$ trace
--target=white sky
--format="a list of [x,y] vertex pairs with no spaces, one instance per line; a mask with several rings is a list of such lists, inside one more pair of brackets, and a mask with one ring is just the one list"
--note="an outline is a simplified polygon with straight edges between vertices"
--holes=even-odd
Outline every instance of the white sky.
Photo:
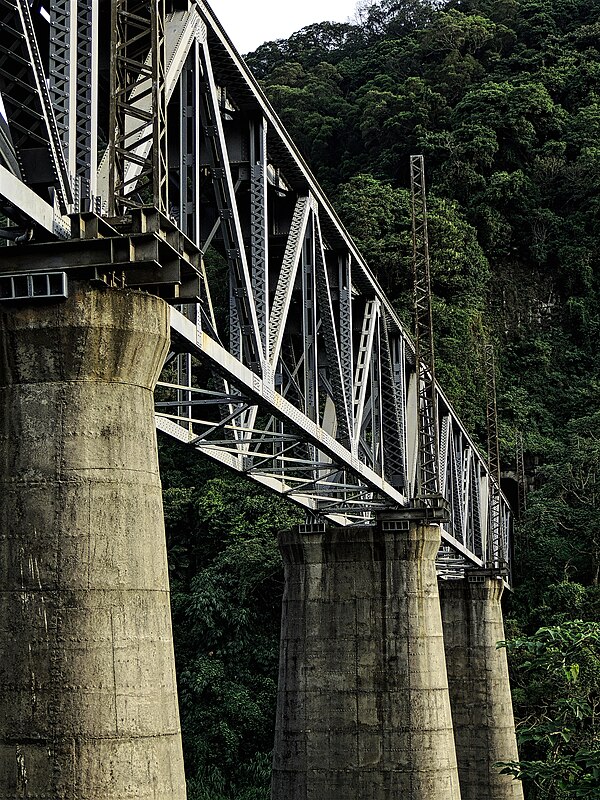
[[280,38],[288,38],[291,34],[312,23],[327,21],[345,22],[353,16],[358,0],[208,0],[209,4],[238,50],[242,54],[252,51],[264,42]]

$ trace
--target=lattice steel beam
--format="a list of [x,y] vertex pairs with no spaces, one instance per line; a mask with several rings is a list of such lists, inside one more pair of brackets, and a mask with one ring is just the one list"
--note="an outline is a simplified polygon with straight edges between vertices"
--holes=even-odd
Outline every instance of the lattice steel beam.
[[[55,187],[61,209],[64,213],[73,201],[68,169],[45,70],[32,18],[32,10],[26,0],[0,0],[0,20],[2,36],[2,47],[0,51],[0,89],[5,107],[22,178],[28,186],[36,187],[43,179]],[[44,155],[44,160],[40,160],[40,150]]]
[[314,214],[313,221],[316,236],[315,245],[315,257],[316,287],[323,329],[324,347],[328,364],[328,371],[332,389],[331,397],[335,408],[337,429],[337,437],[346,447],[350,448],[350,410],[344,388],[344,383],[337,332],[334,319],[332,296],[326,260],[318,216]]
[[280,355],[282,344],[285,324],[289,310],[297,272],[310,213],[309,197],[302,196],[297,199],[286,245],[270,315],[269,338],[269,359],[271,367],[275,367]]
[[268,325],[269,321],[268,246],[267,174],[267,125],[264,119],[251,120],[250,127],[250,238],[253,292],[256,304],[257,319],[262,346],[262,350],[266,353],[269,337]]
[[243,359],[256,372],[261,371],[265,358],[259,331],[259,325],[240,219],[224,133],[217,89],[212,68],[209,50],[206,43],[202,43],[200,51],[203,79],[201,86],[201,116],[215,196],[215,201],[221,220],[220,229],[223,237],[225,253],[229,265],[230,281],[230,322],[236,320],[234,330],[239,330]]
[[[166,73],[165,0],[112,0],[111,39],[111,96],[109,142],[110,174],[108,205],[110,215],[118,215],[128,209],[148,205],[155,205],[161,213],[168,214],[168,171],[166,109]],[[151,142],[150,155],[145,144]]]
[[381,366],[382,421],[384,450],[384,460],[385,472],[390,482],[398,488],[405,488],[406,484],[405,463],[405,437],[402,421],[402,409],[404,400],[402,394],[398,395],[398,387],[402,393],[403,365],[397,360],[393,359],[387,318],[382,314],[380,325],[381,353]]
[[424,162],[423,155],[410,156],[412,212],[414,293],[415,345],[418,380],[418,450],[415,495],[420,501],[439,496],[439,442],[432,314],[430,264],[428,238]]

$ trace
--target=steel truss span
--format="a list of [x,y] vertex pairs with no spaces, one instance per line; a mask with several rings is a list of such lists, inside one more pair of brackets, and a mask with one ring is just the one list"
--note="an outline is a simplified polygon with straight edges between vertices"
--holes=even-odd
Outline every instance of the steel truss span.
[[[468,566],[505,569],[509,563],[511,514],[497,481],[425,365],[417,370],[414,344],[285,130],[205,1],[63,0],[55,3],[0,0],[0,211],[8,220],[1,237],[20,245],[0,248],[0,302],[40,296],[58,303],[68,290],[68,281],[77,277],[154,292],[171,303],[172,349],[156,393],[156,427],[214,460],[304,506],[312,519],[324,518],[343,525],[365,524],[379,510],[413,507],[418,488],[418,407],[428,392],[437,420],[437,441],[430,442],[440,492],[450,508],[450,521],[442,522],[443,544],[438,561],[440,571],[452,575]],[[434,507],[414,511],[436,519]]]

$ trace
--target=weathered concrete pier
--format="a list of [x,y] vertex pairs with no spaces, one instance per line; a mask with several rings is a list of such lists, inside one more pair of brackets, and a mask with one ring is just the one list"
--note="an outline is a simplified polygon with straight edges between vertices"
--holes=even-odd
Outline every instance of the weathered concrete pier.
[[174,667],[165,540],[153,410],[153,389],[167,351],[169,336],[167,307],[161,300],[138,292],[107,290],[72,283],[69,300],[12,306],[0,315],[0,684],[0,796],[5,800],[36,798],[40,800],[184,800],[185,790]]
[[440,540],[439,527],[415,524],[393,514],[368,527],[304,529],[282,535],[280,543],[285,565],[286,581],[283,609],[279,689],[272,800],[390,800],[460,800],[460,792],[447,681],[435,562]]
[[462,800],[523,800],[522,783],[500,773],[495,763],[502,761],[518,760],[506,651],[495,646],[505,639],[501,602],[504,585],[501,579],[488,572],[474,572],[462,580],[440,580],[440,595],[449,686],[461,789]]

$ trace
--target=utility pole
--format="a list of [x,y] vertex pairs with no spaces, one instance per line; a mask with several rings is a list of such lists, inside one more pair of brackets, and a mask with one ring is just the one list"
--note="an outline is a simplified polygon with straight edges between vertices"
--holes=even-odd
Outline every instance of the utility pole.
[[493,344],[487,342],[484,346],[486,389],[487,448],[489,475],[490,535],[488,539],[486,558],[488,564],[491,568],[504,570],[508,562],[507,545],[501,511],[500,482],[500,464],[496,383],[496,368]]
[[492,477],[500,484],[500,463],[499,448],[497,402],[496,387],[496,372],[494,350],[494,346],[490,343],[486,343],[484,347],[486,386],[486,411],[487,433],[487,450],[489,471]]
[[439,432],[437,408],[432,312],[430,264],[428,237],[424,160],[423,155],[414,155],[410,158],[412,217],[414,300],[416,373],[417,377],[417,461],[414,492],[415,505],[442,511],[444,504],[439,483]]
[[516,438],[516,465],[518,492],[518,504],[517,515],[518,519],[522,518],[527,506],[526,500],[527,490],[527,479],[525,470],[524,453],[523,436],[522,431],[518,431]]

